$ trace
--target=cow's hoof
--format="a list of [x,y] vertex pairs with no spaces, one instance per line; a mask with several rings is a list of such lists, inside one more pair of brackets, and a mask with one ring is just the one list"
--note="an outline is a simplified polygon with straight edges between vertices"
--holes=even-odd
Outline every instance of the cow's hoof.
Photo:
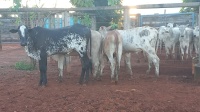
[[113,84],[117,85],[118,83],[119,82],[115,80],[111,80],[111,84]]
[[42,87],[46,87],[47,85],[47,83],[39,83],[38,86]]

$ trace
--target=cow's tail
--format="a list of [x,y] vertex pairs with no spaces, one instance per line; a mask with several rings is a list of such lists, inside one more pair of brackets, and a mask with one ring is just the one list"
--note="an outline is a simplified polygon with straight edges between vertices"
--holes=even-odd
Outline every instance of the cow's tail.
[[91,29],[90,32],[89,36],[90,46],[90,56],[91,58],[91,54],[92,44],[92,40],[91,36],[92,38]]
[[[120,47],[119,43],[120,45],[120,38],[122,38],[118,31],[117,30],[113,31],[115,32],[117,36],[116,35],[115,42],[117,46],[116,49],[116,56],[117,62],[116,60],[118,67],[120,67],[120,59],[119,61],[120,55],[119,56],[120,51],[118,50],[120,50],[119,46]],[[118,69],[119,69],[120,68],[118,68]]]
[[[156,32],[156,36],[155,34],[156,40],[156,44],[155,49],[156,55],[157,53],[160,42],[159,35],[157,31]],[[161,46],[160,45],[160,47],[161,47]]]
[[[92,34],[91,33],[92,31],[90,29],[89,36],[90,48],[90,52],[89,50],[90,54],[89,52],[90,56],[91,57],[91,54],[92,50],[91,52],[92,46]],[[93,64],[92,66],[92,60],[90,57],[89,64],[89,68],[91,72],[92,75]]]

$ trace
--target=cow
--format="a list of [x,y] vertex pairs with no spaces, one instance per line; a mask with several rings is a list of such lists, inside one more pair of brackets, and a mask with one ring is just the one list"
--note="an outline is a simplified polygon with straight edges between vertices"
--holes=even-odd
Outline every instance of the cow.
[[172,28],[178,26],[174,23],[167,23],[167,27]]
[[188,59],[188,53],[190,50],[190,57],[192,57],[193,43],[193,29],[189,28],[188,25],[181,25],[179,26],[178,26],[180,31],[180,35],[179,40],[180,44],[181,54],[182,62],[184,59],[184,54],[186,54],[186,59]]
[[198,56],[199,46],[199,26],[196,26],[193,31],[193,39],[194,45],[196,56]]
[[163,42],[165,44],[166,58],[167,59],[169,59],[170,52],[171,48],[172,50],[173,59],[175,59],[175,48],[178,42],[179,42],[180,32],[179,28],[178,27],[174,27],[171,25],[167,25],[167,27],[163,26],[162,25],[159,29],[159,38],[161,43]]
[[[91,31],[91,56],[92,64],[94,67],[93,77],[96,78],[100,72],[100,60],[101,46],[103,38],[102,38],[100,33],[98,31],[92,30]],[[59,78],[60,83],[61,82],[63,77],[63,69],[65,58],[69,58],[69,56],[78,56],[79,54],[75,52],[73,52],[67,55],[61,54],[52,55],[52,58],[56,61],[58,61]]]
[[[147,73],[149,73],[151,68],[152,63],[154,64],[155,68],[156,76],[159,76],[159,62],[160,60],[156,54],[155,48],[152,47],[151,42],[154,37],[157,36],[157,35],[154,29],[150,27],[139,27],[135,28],[126,30],[117,30],[122,37],[123,43],[123,51],[125,59],[126,64],[128,67],[131,77],[133,76],[130,59],[131,57],[131,53],[134,52],[134,53],[137,52],[142,51],[146,53],[147,55],[148,60],[149,64],[149,68],[147,71]],[[99,32],[105,37],[106,32],[107,34],[107,29],[105,26],[101,26],[99,29]],[[103,70],[101,66],[101,75]]]
[[110,64],[111,74],[111,80],[113,83],[114,81],[116,85],[118,81],[118,76],[120,67],[120,63],[122,54],[122,38],[120,34],[119,35],[118,31],[114,30],[112,31],[108,31],[108,32],[105,37],[103,41],[103,47],[102,45],[103,53],[103,57],[101,65],[102,63],[104,67],[104,61],[105,57],[108,61],[109,59]]
[[47,57],[52,55],[59,54],[69,54],[74,51],[75,51],[79,54],[82,66],[82,69],[80,78],[79,83],[81,84],[84,82],[88,83],[89,77],[89,72],[92,68],[92,63],[88,56],[87,51],[88,42],[91,40],[91,30],[85,26],[80,24],[76,24],[74,25],[65,27],[57,29],[48,29],[40,27],[35,27],[30,29],[28,28],[24,25],[20,25],[17,29],[13,29],[9,31],[12,33],[18,33],[20,37],[20,42],[21,46],[27,46],[27,55],[39,61],[40,78],[39,85],[43,85],[46,86],[47,84],[47,77],[46,73],[47,69]]

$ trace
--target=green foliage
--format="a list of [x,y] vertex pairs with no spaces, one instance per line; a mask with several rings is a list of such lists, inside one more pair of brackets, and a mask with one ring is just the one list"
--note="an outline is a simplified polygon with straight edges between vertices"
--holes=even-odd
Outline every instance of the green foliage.
[[[96,16],[97,28],[99,28],[101,26],[110,26],[110,25],[114,27],[114,29],[117,25],[117,24],[122,16],[121,13],[121,11],[117,10],[119,11],[113,10],[99,10],[95,11],[90,11],[84,12],[84,16],[80,17],[74,17],[75,24],[78,20],[79,19],[81,23],[87,26],[90,26],[91,24],[91,20],[88,14],[85,13],[95,14]],[[121,4],[121,0],[70,0],[71,4],[77,7],[85,7],[108,6],[114,6],[119,5]]]
[[15,69],[20,70],[27,70],[31,71],[35,69],[34,65],[29,62],[25,61],[19,61],[21,62],[17,62],[15,65]]
[[70,3],[75,6],[78,7],[92,7],[93,5],[94,0],[70,0]]
[[117,29],[118,28],[118,24],[114,23],[112,20],[110,23],[111,29]]
[[81,24],[88,26],[91,26],[91,19],[88,14],[85,14],[81,19]]
[[120,5],[121,4],[121,0],[108,0],[108,5],[111,6]]
[[13,5],[12,10],[17,11],[18,11],[19,7],[20,9],[22,5],[21,6],[21,1],[23,0],[13,0]]
[[[194,12],[198,13],[199,12],[199,8],[197,7],[182,7],[180,11],[180,12],[184,13],[182,12]],[[181,0],[184,2],[182,3],[193,2],[200,2],[200,0]]]

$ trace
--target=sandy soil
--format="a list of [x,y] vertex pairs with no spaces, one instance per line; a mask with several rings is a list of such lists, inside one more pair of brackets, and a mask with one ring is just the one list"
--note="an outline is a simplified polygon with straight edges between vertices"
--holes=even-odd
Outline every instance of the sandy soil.
[[39,70],[29,71],[15,70],[14,65],[17,62],[29,59],[25,53],[23,48],[16,44],[3,44],[3,49],[0,53],[0,112],[200,112],[200,84],[195,81],[191,72],[192,71],[191,64],[191,59],[183,62],[178,61],[164,61],[164,51],[162,54],[158,54],[161,60],[160,65],[160,78],[155,78],[154,71],[153,69],[148,76],[145,73],[148,67],[146,62],[142,58],[140,63],[137,64],[133,54],[132,62],[132,66],[134,74],[134,79],[130,81],[130,76],[125,68],[124,63],[122,62],[120,71],[119,82],[117,86],[110,82],[110,73],[109,64],[106,65],[102,81],[92,80],[92,75],[88,85],[80,85],[78,84],[81,68],[79,59],[74,56],[72,63],[72,71],[68,74],[64,73],[64,79],[62,83],[58,83],[58,74],[57,63],[52,61],[48,63],[48,83],[47,87],[42,87],[38,86],[39,78]]

